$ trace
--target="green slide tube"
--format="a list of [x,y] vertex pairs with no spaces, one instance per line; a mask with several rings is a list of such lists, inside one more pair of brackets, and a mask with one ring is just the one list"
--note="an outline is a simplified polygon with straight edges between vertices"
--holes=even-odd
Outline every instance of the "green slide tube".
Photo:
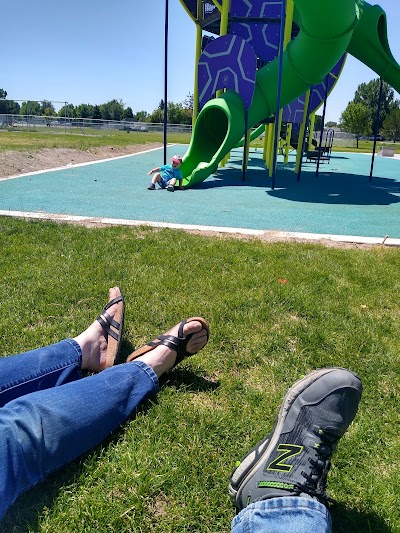
[[360,19],[358,24],[354,30],[352,38],[347,49],[349,53],[369,67],[398,92],[400,92],[400,68],[392,54],[388,43],[386,14],[379,5],[371,5],[362,0],[355,0],[360,14]]
[[[262,134],[265,130],[265,124],[260,124],[257,128],[250,133],[250,142],[254,140]],[[236,148],[242,147],[244,144],[244,137],[242,137],[242,138],[237,144],[235,147]]]
[[[333,68],[347,48],[358,20],[354,2],[347,0],[295,0],[297,22],[300,28],[300,32],[296,39],[288,45],[283,55],[281,106],[285,106],[305,92],[312,85],[320,83],[329,71]],[[181,167],[184,178],[184,186],[188,187],[201,182],[216,170],[219,162],[240,140],[244,131],[244,120],[245,112],[241,97],[230,89],[219,98],[209,101],[202,109],[194,126],[191,142]],[[278,72],[278,57],[257,72],[255,90],[252,104],[248,112],[248,122],[249,128],[275,112],[277,92]]]

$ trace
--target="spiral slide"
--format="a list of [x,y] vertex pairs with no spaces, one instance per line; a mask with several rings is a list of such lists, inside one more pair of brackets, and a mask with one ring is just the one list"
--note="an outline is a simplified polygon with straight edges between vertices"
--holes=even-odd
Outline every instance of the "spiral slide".
[[[282,108],[306,92],[311,86],[322,82],[324,78],[337,63],[346,50],[372,69],[396,90],[400,93],[400,67],[391,54],[387,39],[385,12],[378,6],[373,6],[362,0],[295,0],[295,20],[300,28],[300,33],[287,47],[283,55],[281,99]],[[236,92],[229,90],[220,97],[209,101],[200,112],[195,124],[190,145],[184,157],[181,169],[184,177],[184,186],[189,187],[200,183],[217,170],[218,164],[222,159],[242,138],[245,127],[245,111],[242,99]],[[252,103],[248,112],[248,126],[251,127],[273,114],[276,107],[279,59],[276,58],[257,72],[255,89]]]

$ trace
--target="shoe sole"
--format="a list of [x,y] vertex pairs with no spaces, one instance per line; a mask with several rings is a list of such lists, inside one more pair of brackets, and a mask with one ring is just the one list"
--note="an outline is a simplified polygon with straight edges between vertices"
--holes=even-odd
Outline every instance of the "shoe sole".
[[[349,372],[358,378],[356,374],[344,368],[336,367],[334,368],[327,368],[313,371],[305,377],[296,381],[293,385],[287,392],[282,403],[275,425],[271,434],[265,440],[269,438],[268,445],[264,451],[250,469],[238,483],[238,489],[234,489],[230,482],[229,487],[229,494],[234,504],[236,505],[237,496],[240,490],[240,486],[244,486],[247,482],[255,473],[264,459],[274,448],[278,440],[290,409],[293,404],[300,394],[312,384],[323,376],[335,371],[342,370]],[[262,444],[263,440],[256,445],[254,450]]]

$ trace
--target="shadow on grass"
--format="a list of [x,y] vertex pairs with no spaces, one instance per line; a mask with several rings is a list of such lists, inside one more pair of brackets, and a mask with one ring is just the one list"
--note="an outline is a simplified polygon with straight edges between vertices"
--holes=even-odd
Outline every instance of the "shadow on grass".
[[[85,458],[93,455],[101,461],[102,450],[106,449],[110,444],[115,443],[122,438],[125,431],[125,422],[100,444],[59,470],[51,474],[42,482],[21,495],[8,511],[0,524],[0,533],[24,533],[39,530],[40,516],[46,509],[50,509],[57,498],[61,489],[69,486],[85,474]],[[171,386],[188,391],[197,392],[215,390],[220,384],[212,381],[204,374],[202,376],[187,369],[178,367],[160,379],[160,388]],[[146,414],[158,401],[156,395],[141,405],[131,416],[126,423],[135,418],[137,414]],[[135,348],[129,341],[123,340],[121,348],[121,358],[125,359]]]
[[177,367],[175,370],[167,374],[160,379],[160,385],[162,388],[168,386],[173,386],[178,389],[183,389],[190,392],[204,392],[216,390],[220,386],[219,382],[212,381],[206,374],[198,375],[201,373],[193,372],[188,369]]
[[339,503],[335,503],[333,507],[330,510],[332,518],[333,533],[365,533],[369,532],[378,533],[392,533],[392,529],[388,527],[380,516],[373,512],[362,512],[346,507]]

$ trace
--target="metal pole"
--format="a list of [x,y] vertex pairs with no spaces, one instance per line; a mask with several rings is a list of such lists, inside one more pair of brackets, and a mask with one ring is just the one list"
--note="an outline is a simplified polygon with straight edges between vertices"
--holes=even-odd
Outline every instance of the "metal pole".
[[375,125],[374,140],[373,149],[370,172],[369,181],[372,181],[372,177],[374,165],[375,154],[379,124],[380,113],[382,96],[383,88],[383,80],[384,79],[380,78],[380,85],[378,101],[378,107]]
[[283,56],[284,48],[285,21],[286,15],[286,1],[282,0],[281,17],[280,38],[279,47],[279,63],[278,74],[277,97],[275,114],[274,135],[273,153],[272,170],[272,180],[271,187],[272,191],[275,188],[276,174],[277,148],[278,142],[278,137],[280,134],[280,127],[281,123],[280,118],[280,105],[281,99],[282,77]]
[[167,158],[167,83],[168,61],[168,32],[169,0],[165,0],[165,20],[164,43],[164,125],[163,130],[164,152],[164,165],[166,164]]
[[329,72],[326,78],[326,82],[324,100],[323,112],[322,119],[320,135],[320,139],[318,152],[318,156],[316,172],[316,176],[318,176],[320,163],[321,153],[323,134],[325,121],[326,109],[328,93],[329,77]]
[[64,123],[65,135],[66,133],[66,122],[67,106],[67,102],[65,102],[64,105]]

